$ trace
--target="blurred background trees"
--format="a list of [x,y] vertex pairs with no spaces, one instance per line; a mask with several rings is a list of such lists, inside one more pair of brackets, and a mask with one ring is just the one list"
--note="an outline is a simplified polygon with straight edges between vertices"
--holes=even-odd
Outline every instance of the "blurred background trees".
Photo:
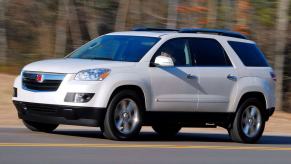
[[277,95],[279,100],[278,107],[284,107],[284,110],[291,110],[291,9],[291,0],[40,0],[0,0],[0,72],[17,74],[25,64],[36,60],[60,57],[64,56],[86,42],[100,35],[114,31],[118,31],[129,30],[134,27],[143,26],[169,28],[181,28],[185,27],[226,29],[241,32],[257,42],[260,47],[264,52],[270,63],[276,70],[278,80]]

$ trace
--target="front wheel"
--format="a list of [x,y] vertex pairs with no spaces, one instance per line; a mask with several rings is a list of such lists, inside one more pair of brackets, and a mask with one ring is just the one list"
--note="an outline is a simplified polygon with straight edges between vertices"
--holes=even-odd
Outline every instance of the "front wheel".
[[104,122],[104,136],[108,138],[108,139],[117,140],[127,140],[132,138],[136,136],[140,131],[142,124],[142,113],[144,108],[143,103],[143,102],[140,98],[140,97],[135,91],[129,90],[125,90],[116,94],[112,99],[108,107]]
[[35,122],[24,120],[23,119],[23,123],[29,130],[33,131],[46,132],[51,132],[57,128],[58,126],[58,124],[53,124],[41,123]]
[[255,98],[250,98],[246,100],[239,106],[239,107],[236,115],[231,128],[229,131],[230,136],[233,140],[237,142],[250,143],[256,143],[261,137],[263,133],[265,126],[265,118],[263,117],[263,113],[264,109],[263,106],[259,100]]

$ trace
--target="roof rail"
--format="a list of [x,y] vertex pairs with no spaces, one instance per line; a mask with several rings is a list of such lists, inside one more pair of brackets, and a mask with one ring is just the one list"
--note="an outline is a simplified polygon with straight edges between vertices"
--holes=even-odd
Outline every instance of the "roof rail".
[[248,39],[247,38],[246,36],[241,34],[237,32],[235,32],[224,30],[211,29],[197,28],[183,28],[179,30],[179,33],[205,33],[221,35],[226,36],[238,38],[244,39]]
[[133,28],[132,31],[174,31],[178,32],[179,30],[178,29],[174,29],[160,28],[155,28],[141,27],[135,27],[137,28]]

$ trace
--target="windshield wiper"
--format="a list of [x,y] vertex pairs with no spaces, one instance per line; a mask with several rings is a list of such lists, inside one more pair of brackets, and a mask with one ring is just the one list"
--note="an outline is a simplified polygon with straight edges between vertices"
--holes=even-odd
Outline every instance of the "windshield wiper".
[[89,58],[87,59],[100,60],[114,60],[112,58],[100,57],[95,57],[93,58]]

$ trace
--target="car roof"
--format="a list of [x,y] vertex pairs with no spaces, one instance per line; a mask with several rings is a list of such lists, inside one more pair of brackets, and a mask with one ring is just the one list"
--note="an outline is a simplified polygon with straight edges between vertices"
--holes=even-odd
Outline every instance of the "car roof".
[[113,32],[105,35],[122,35],[137,36],[153,37],[159,37],[159,38],[163,36],[164,35],[172,34],[174,33],[178,33],[174,31],[124,31],[120,32]]
[[146,35],[150,33],[153,34],[154,32],[155,36],[157,36],[161,37],[161,36],[175,33],[176,34],[184,33],[187,34],[191,34],[196,33],[196,34],[200,33],[207,34],[214,34],[217,36],[225,36],[235,38],[246,39],[248,38],[244,35],[238,32],[222,29],[217,29],[199,28],[182,28],[178,29],[164,28],[160,28],[142,27],[136,27],[138,28],[134,28],[130,31],[125,32],[128,34],[130,32],[138,32],[138,34]]
[[211,33],[189,33],[185,32],[181,33],[177,31],[162,31],[158,30],[160,31],[128,31],[114,32],[106,34],[107,35],[118,35],[131,36],[135,36],[154,37],[160,38],[167,37],[184,37],[193,36],[210,38],[214,38],[218,39],[219,38],[227,38],[227,40],[231,40],[247,42],[252,42],[251,40],[244,38],[239,38],[235,37],[227,36]]

